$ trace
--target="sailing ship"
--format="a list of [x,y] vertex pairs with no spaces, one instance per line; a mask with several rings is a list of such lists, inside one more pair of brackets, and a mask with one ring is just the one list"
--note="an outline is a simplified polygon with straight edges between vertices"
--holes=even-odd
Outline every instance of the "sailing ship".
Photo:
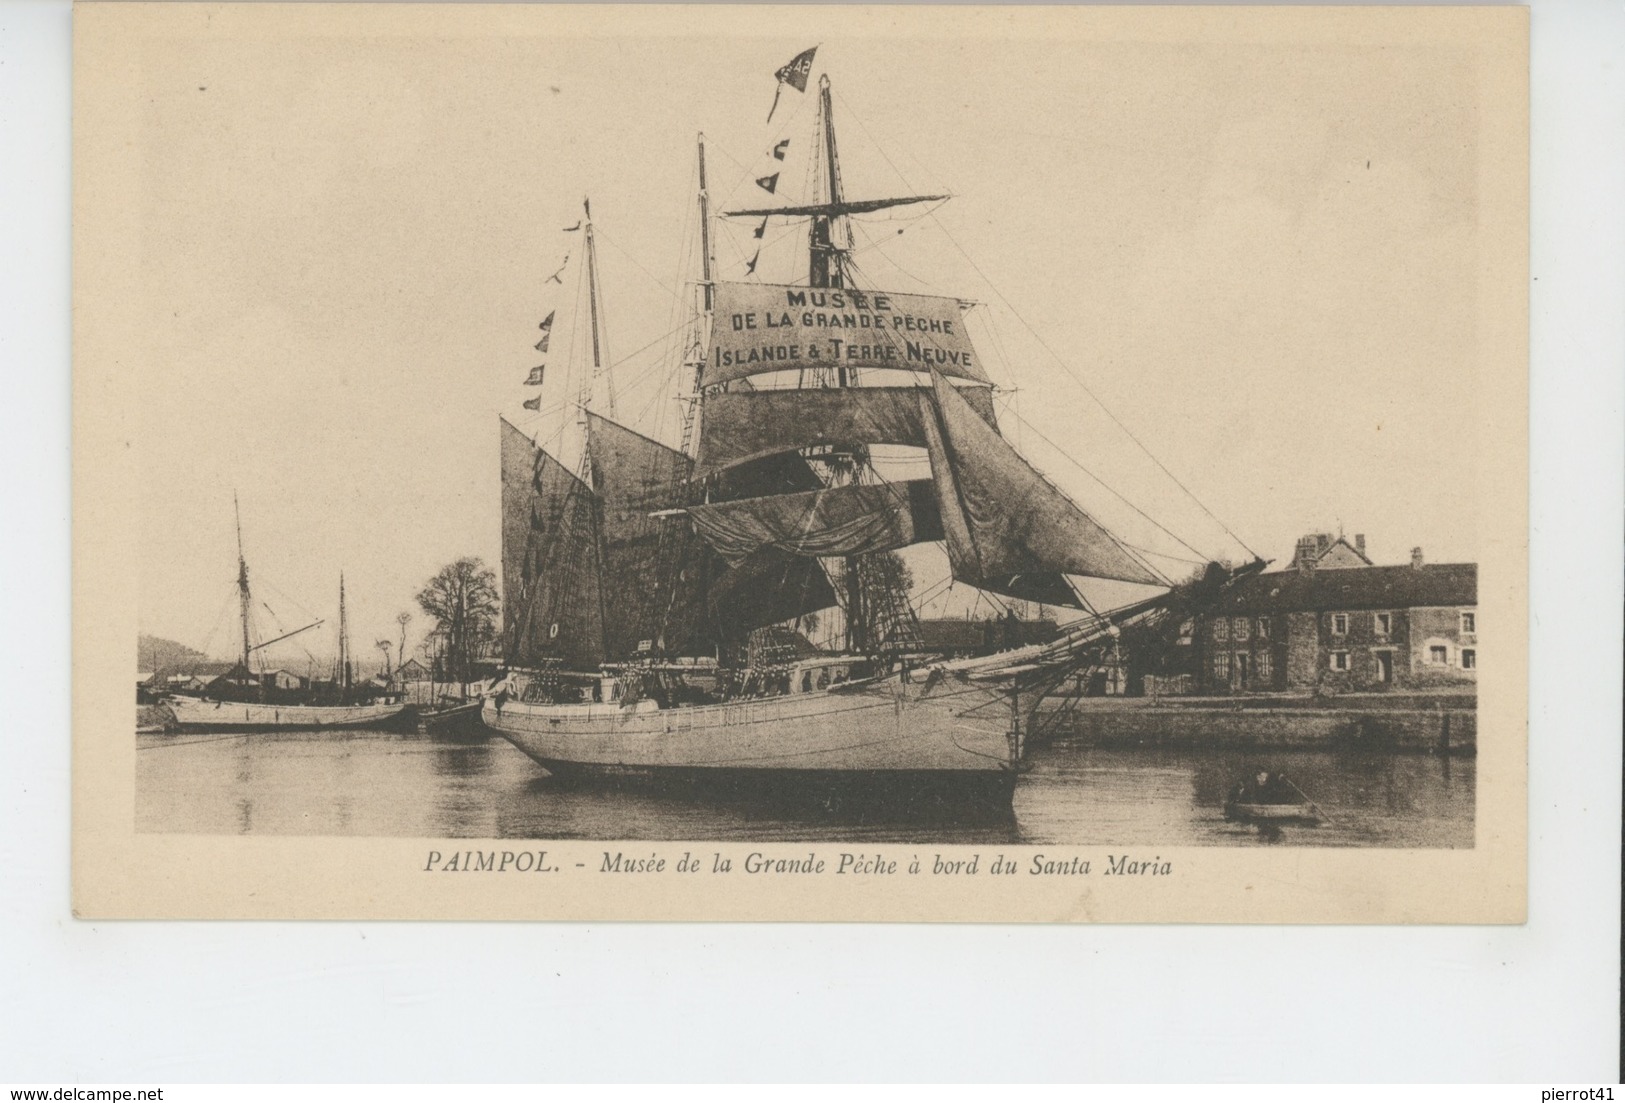
[[[483,706],[483,722],[558,777],[654,780],[697,791],[810,792],[821,798],[874,797],[891,808],[1010,806],[1029,743],[1056,714],[1038,712],[1045,696],[1114,658],[1124,631],[1163,632],[1244,572],[1213,565],[1196,581],[1105,614],[1091,610],[1069,575],[1165,587],[1169,581],[1033,467],[1000,431],[991,380],[965,332],[961,300],[858,286],[850,218],[946,197],[922,195],[853,200],[843,194],[828,75],[818,81],[814,202],[726,211],[722,216],[806,226],[806,282],[779,284],[714,280],[703,134],[698,144],[699,308],[685,357],[693,392],[682,397],[682,444],[674,449],[623,424],[593,401],[601,364],[599,281],[590,206],[583,204],[591,367],[574,406],[579,458],[573,465],[504,418],[501,422],[505,680]],[[1054,640],[975,658],[944,660],[921,654],[917,619],[894,552],[925,541],[944,545],[954,581],[1006,598],[1089,611]],[[929,457],[929,478],[888,478],[876,446],[907,446]],[[845,635],[833,651],[808,647],[800,628],[826,610],[838,611]]]
[[240,511],[234,498],[239,559],[237,584],[241,633],[241,650],[235,670],[215,683],[232,686],[230,691],[216,691],[213,696],[170,695],[163,702],[175,716],[175,730],[251,732],[316,730],[320,729],[370,727],[387,722],[403,711],[404,703],[355,699],[348,645],[348,628],[343,576],[339,588],[339,656],[335,670],[333,702],[317,704],[286,693],[274,693],[253,672],[252,663],[256,652],[320,626],[321,619],[257,644],[253,641],[252,616],[253,602],[242,541]]

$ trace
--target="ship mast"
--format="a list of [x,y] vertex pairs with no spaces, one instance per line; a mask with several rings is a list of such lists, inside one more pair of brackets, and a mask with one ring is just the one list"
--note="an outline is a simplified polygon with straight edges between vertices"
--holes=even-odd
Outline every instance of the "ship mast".
[[234,510],[239,557],[239,569],[238,582],[242,636],[242,665],[245,679],[250,671],[250,658],[252,650],[250,635],[251,598],[245,557],[244,557],[238,497],[234,490]]
[[700,407],[700,390],[706,363],[705,359],[704,336],[710,322],[714,306],[713,260],[711,240],[704,136],[701,132],[697,137],[698,175],[697,197],[699,220],[702,281],[702,319],[697,319],[689,349],[694,382],[684,413],[680,450],[693,456],[694,440]]
[[603,375],[605,384],[607,413],[612,419],[616,416],[613,380],[604,373],[598,286],[598,269],[594,228],[592,223],[589,199],[583,198],[584,226],[592,355],[592,374],[586,386],[585,404],[590,404],[592,389]]
[[345,596],[345,585],[343,572],[341,570],[340,581],[339,606],[339,679],[341,689],[347,691],[350,687],[351,679],[347,632],[347,618]]
[[[820,77],[819,123],[821,143],[826,170],[829,209],[813,215],[809,245],[809,284],[814,287],[845,287],[844,257],[846,251],[836,245],[834,239],[834,221],[844,200],[832,111],[832,101],[829,78],[826,73]],[[847,385],[845,368],[838,367],[839,385]]]
[[[583,377],[577,405],[581,436],[580,479],[586,486],[596,489],[591,456],[589,410],[595,387],[601,375],[605,379],[607,414],[612,420],[615,416],[615,398],[613,380],[604,370],[604,342],[601,337],[601,322],[599,301],[596,245],[589,198],[583,197],[583,229],[585,241],[587,283],[592,355],[592,370],[590,375]],[[604,553],[598,500],[594,497],[592,501],[597,533],[593,547],[597,569],[602,577]],[[607,596],[598,586],[600,633],[607,633]],[[607,638],[599,641],[607,653]]]
[[[813,214],[809,238],[809,285],[816,288],[845,287],[844,259],[846,251],[835,243],[835,223],[844,200],[833,118],[830,82],[826,73],[819,80],[819,115],[820,141],[825,169],[828,208]],[[865,653],[869,644],[858,556],[848,556],[843,559],[843,580],[845,589],[847,650],[855,654]],[[835,384],[838,388],[855,385],[855,373],[837,363]],[[854,455],[848,459],[848,477],[855,483],[858,477],[858,457]]]

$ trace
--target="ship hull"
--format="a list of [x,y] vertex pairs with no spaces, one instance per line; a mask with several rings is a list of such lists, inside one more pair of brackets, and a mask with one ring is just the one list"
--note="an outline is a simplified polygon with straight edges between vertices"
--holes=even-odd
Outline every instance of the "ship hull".
[[477,701],[453,707],[416,711],[414,715],[416,730],[421,734],[438,733],[460,735],[485,734],[481,722],[481,704]]
[[949,681],[931,685],[922,673],[914,683],[899,677],[832,690],[671,709],[642,706],[536,704],[487,700],[481,720],[561,780],[649,785],[707,796],[809,797],[828,806],[854,802],[916,809],[962,805],[1010,807],[1018,771],[1009,738],[1010,712],[1007,699],[988,687]]
[[167,704],[176,717],[176,729],[182,731],[220,731],[247,732],[300,731],[373,727],[385,724],[403,712],[404,704],[343,706],[309,706],[210,701],[202,699],[173,698]]

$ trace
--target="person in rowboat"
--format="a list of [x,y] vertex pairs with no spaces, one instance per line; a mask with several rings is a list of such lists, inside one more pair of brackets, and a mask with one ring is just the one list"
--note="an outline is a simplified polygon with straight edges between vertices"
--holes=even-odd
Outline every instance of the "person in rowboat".
[[1239,804],[1301,804],[1302,800],[1296,787],[1284,773],[1276,771],[1259,770],[1254,776],[1238,785],[1232,796],[1232,802]]

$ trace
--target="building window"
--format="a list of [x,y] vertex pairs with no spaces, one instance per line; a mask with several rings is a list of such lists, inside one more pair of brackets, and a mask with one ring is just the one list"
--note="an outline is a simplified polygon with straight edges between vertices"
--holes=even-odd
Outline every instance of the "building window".
[[1270,639],[1271,625],[1269,617],[1260,617],[1257,621],[1257,626],[1256,630],[1258,638],[1262,640],[1266,640]]
[[1341,672],[1346,672],[1350,669],[1349,662],[1349,653],[1346,651],[1332,651],[1329,656],[1329,666],[1331,670]]
[[1236,652],[1234,658],[1234,679],[1237,684],[1244,686],[1249,685],[1249,655],[1245,652]]
[[1194,628],[1194,623],[1190,620],[1185,620],[1180,625],[1177,643],[1181,645],[1188,645],[1192,643]]
[[1212,676],[1215,684],[1228,684],[1230,676],[1230,655],[1226,652],[1212,654]]
[[1391,613],[1374,613],[1374,630],[1377,635],[1385,637],[1391,635],[1392,625],[1392,617]]
[[1331,615],[1331,631],[1333,635],[1346,635],[1348,630],[1348,615],[1343,613],[1337,613]]
[[1226,641],[1228,637],[1229,623],[1227,618],[1221,617],[1213,619],[1212,625],[1212,636],[1215,641]]
[[1273,679],[1273,670],[1272,655],[1270,651],[1266,649],[1261,651],[1256,655],[1255,672],[1257,682],[1262,685],[1269,685]]
[[1429,657],[1429,663],[1435,665],[1448,665],[1448,647],[1445,645],[1430,645],[1428,653]]
[[1471,635],[1476,634],[1476,613],[1471,611],[1465,611],[1460,613],[1460,632],[1464,635]]
[[1250,620],[1245,617],[1237,617],[1233,619],[1232,638],[1238,642],[1248,641],[1250,633]]
[[1469,648],[1465,648],[1460,651],[1460,664],[1462,669],[1467,670],[1472,670],[1476,669],[1476,649]]

